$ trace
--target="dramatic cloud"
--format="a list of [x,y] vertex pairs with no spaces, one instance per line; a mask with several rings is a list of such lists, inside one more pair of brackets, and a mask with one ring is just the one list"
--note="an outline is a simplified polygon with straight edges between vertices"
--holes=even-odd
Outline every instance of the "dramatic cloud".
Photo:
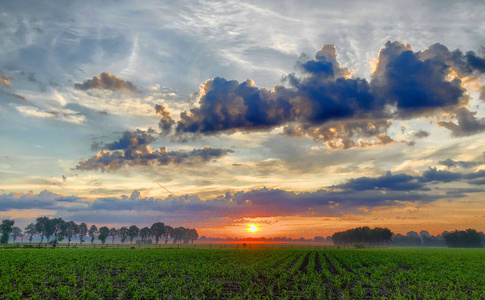
[[[328,147],[343,149],[373,145],[384,145],[395,141],[386,134],[391,119],[407,119],[446,113],[454,115],[458,123],[442,122],[438,124],[451,130],[457,136],[474,134],[485,130],[485,121],[475,118],[475,113],[468,111],[465,107],[470,99],[462,85],[461,78],[485,72],[485,60],[468,51],[464,56],[458,49],[452,52],[442,45],[436,44],[421,52],[413,52],[410,46],[395,42],[387,42],[381,51],[370,84],[366,79],[353,77],[351,72],[337,63],[335,47],[331,45],[324,45],[312,60],[305,60],[305,56],[298,65],[305,74],[301,79],[294,74],[287,75],[284,80],[288,87],[277,85],[271,90],[259,88],[250,80],[241,83],[216,77],[201,85],[197,106],[189,111],[182,112],[175,131],[178,136],[210,135],[222,133],[230,134],[236,131],[268,130],[284,125],[288,126],[284,129],[285,134],[292,136],[308,135],[316,141],[323,141]],[[422,130],[415,134],[418,139],[430,134]],[[360,137],[374,140],[359,141]]]
[[62,195],[53,193],[49,191],[44,190],[38,194],[34,194],[32,190],[25,194],[21,193],[16,193],[4,194],[0,195],[0,211],[7,211],[13,209],[62,209],[62,203],[70,203],[78,201],[81,198],[73,196],[66,197]]
[[95,76],[91,79],[86,80],[82,84],[76,83],[75,88],[80,90],[99,89],[109,90],[116,91],[122,91],[138,92],[137,88],[130,81],[126,81],[112,74],[106,72],[102,72],[99,77]]
[[109,212],[138,211],[136,212],[151,211],[157,212],[158,216],[174,218],[178,222],[185,222],[192,221],[194,213],[198,213],[198,221],[217,221],[213,218],[225,218],[229,216],[234,219],[246,217],[295,216],[339,216],[349,213],[365,213],[357,209],[363,207],[370,208],[380,206],[398,206],[407,201],[429,202],[439,199],[436,196],[412,192],[397,192],[391,191],[385,194],[378,191],[336,191],[320,190],[313,192],[296,193],[283,190],[262,188],[257,190],[241,191],[234,193],[226,193],[217,197],[204,200],[197,196],[186,195],[178,197],[171,196],[166,198],[142,198],[138,191],[134,191],[130,197],[125,196],[106,198],[99,198],[89,204],[88,210],[98,213]]
[[[138,190],[134,190],[130,196],[112,197],[100,197],[91,202],[75,196],[67,197],[46,191],[36,194],[30,192],[26,194],[8,194],[0,195],[0,205],[4,211],[8,210],[29,208],[57,210],[57,215],[85,222],[99,220],[102,215],[104,222],[114,222],[127,223],[126,219],[120,217],[129,213],[139,217],[129,221],[141,223],[162,218],[167,222],[176,223],[198,222],[202,224],[209,222],[216,222],[225,219],[284,216],[342,216],[348,214],[364,214],[377,207],[386,207],[401,206],[408,202],[428,203],[442,199],[463,198],[472,193],[482,193],[483,189],[475,187],[465,187],[459,188],[442,186],[431,189],[427,185],[434,185],[438,182],[466,181],[472,185],[485,185],[485,171],[469,173],[456,173],[430,168],[420,176],[387,173],[379,177],[361,177],[348,180],[342,184],[308,192],[294,192],[281,189],[271,189],[265,188],[226,193],[204,199],[197,195],[170,196],[165,198],[143,197]],[[194,214],[198,215],[194,221]]]
[[175,124],[175,122],[171,117],[171,116],[170,112],[166,110],[165,106],[156,104],[154,109],[155,109],[156,114],[161,116],[160,123],[159,121],[159,126],[162,131],[161,135],[167,135],[171,133],[172,128]]
[[389,170],[384,176],[376,177],[362,177],[351,179],[344,183],[332,187],[335,188],[350,191],[365,191],[370,190],[393,191],[430,191],[431,189],[426,184],[447,183],[461,181],[476,185],[481,184],[480,180],[485,179],[485,171],[481,171],[469,173],[462,173],[443,170],[439,170],[436,168],[429,168],[419,176],[413,176],[405,174],[392,174]]
[[[206,163],[233,152],[232,150],[207,147],[200,149],[194,149],[190,151],[168,151],[166,147],[161,147],[157,150],[152,148],[149,144],[157,140],[153,135],[153,130],[144,131],[140,130],[128,131],[124,132],[122,138],[117,141],[104,145],[102,150],[96,155],[85,161],[79,162],[75,169],[84,170],[114,171],[125,166],[131,167],[136,166],[164,165],[175,164],[193,165],[201,163]],[[100,147],[99,143],[96,147]]]
[[[307,124],[302,124],[294,123],[285,127],[283,133],[287,136],[292,137],[297,136],[297,137],[305,135],[312,137],[315,142],[323,141],[327,147],[331,149],[348,149],[358,147],[363,148],[375,146],[384,145],[395,142],[392,138],[387,135],[387,130],[391,124],[388,120],[365,121],[329,122],[320,126],[312,127]],[[369,140],[361,140],[366,137]]]
[[448,51],[445,46],[438,45],[434,45],[423,52],[413,52],[410,46],[395,42],[387,42],[384,48],[380,50],[377,67],[372,77],[372,86],[374,94],[385,102],[385,104],[392,105],[396,108],[396,115],[401,118],[409,118],[422,115],[432,111],[438,108],[449,109],[458,105],[465,91],[461,86],[461,81],[457,78],[450,80],[446,79],[450,72],[450,66],[445,59],[432,54],[434,48],[439,47],[444,51]]
[[463,175],[460,173],[456,173],[448,171],[442,170],[438,170],[435,168],[430,168],[424,172],[423,173],[420,179],[420,181],[425,182],[448,182],[457,181],[463,178]]
[[456,120],[457,118],[457,123],[453,122],[439,122],[438,124],[452,131],[453,136],[458,136],[456,137],[465,136],[469,136],[481,132],[485,130],[485,118],[479,118],[481,119],[475,118],[476,112],[471,112],[465,108],[461,108],[455,112]]
[[458,166],[464,168],[470,168],[482,164],[474,161],[455,161],[448,158],[447,160],[437,162],[441,165],[447,166],[449,168]]
[[383,176],[375,178],[363,177],[352,179],[345,183],[335,187],[349,190],[360,191],[380,189],[385,190],[401,191],[420,190],[426,190],[423,183],[417,181],[416,177],[404,174],[400,174],[394,175],[390,173],[392,172],[387,172],[387,174]]

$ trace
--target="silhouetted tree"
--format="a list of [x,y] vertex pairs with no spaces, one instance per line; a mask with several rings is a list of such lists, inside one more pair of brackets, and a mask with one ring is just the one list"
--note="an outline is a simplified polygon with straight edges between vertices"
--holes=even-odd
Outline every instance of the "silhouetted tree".
[[[57,240],[60,238],[58,237],[62,235],[64,229],[65,221],[61,218],[53,218],[55,219],[50,219],[49,222],[50,223],[49,227],[53,231],[49,231],[47,236],[49,241],[49,238],[53,235],[56,241]],[[59,239],[62,240],[62,239],[63,238]]]
[[85,241],[84,238],[88,233],[88,229],[86,223],[81,223],[79,226],[79,233],[80,243],[83,243]]
[[108,236],[109,236],[110,231],[108,227],[104,226],[99,229],[99,233],[98,238],[102,243],[104,245]]
[[133,239],[137,237],[139,234],[139,228],[135,225],[133,225],[129,227],[128,231],[128,235],[130,239],[130,244],[132,244]]
[[73,237],[77,235],[79,232],[79,225],[77,225],[74,221],[70,221],[65,223],[64,233],[65,235],[68,239],[68,248],[70,245],[70,243]]
[[29,243],[32,243],[33,237],[38,234],[37,230],[34,223],[31,223],[24,229],[25,235],[26,233],[29,237]]
[[125,242],[127,237],[128,237],[128,233],[129,231],[127,227],[121,227],[118,231],[118,235],[120,238],[123,245],[124,243]]
[[456,230],[453,232],[446,234],[444,237],[448,246],[454,248],[482,248],[483,246],[482,239],[480,235],[476,230],[472,229],[468,229],[465,231],[460,231]]
[[376,227],[377,228],[371,229],[368,227],[360,227],[358,228],[350,229],[346,231],[336,233],[331,237],[335,245],[352,245],[358,243],[370,245],[378,245],[390,242],[393,234],[389,229]]
[[2,235],[0,241],[3,244],[8,244],[9,236],[10,234],[13,230],[14,220],[4,219],[1,224],[0,227]]
[[191,241],[193,245],[194,240],[197,240],[199,236],[196,230],[196,229],[193,228],[188,230],[188,237]]
[[47,217],[37,217],[36,220],[35,226],[38,233],[40,234],[41,238],[41,244],[43,241],[44,237],[48,238],[49,237],[52,235],[53,229],[51,225],[52,225],[49,218]]
[[22,235],[22,231],[19,227],[15,226],[12,228],[12,232],[11,232],[13,243],[15,243],[17,237],[23,236]]
[[172,236],[173,230],[172,226],[166,225],[164,227],[164,232],[163,236],[165,237],[165,244],[167,244],[168,240],[168,238]]
[[113,237],[112,238],[112,245],[114,242],[115,237],[118,235],[118,232],[116,228],[111,228],[109,231],[109,236]]
[[95,239],[95,237],[98,233],[98,227],[97,229],[96,225],[91,225],[90,229],[89,229],[88,233],[91,238],[91,244],[93,244]]
[[180,241],[183,241],[184,243],[188,243],[189,239],[188,240],[187,229],[183,227],[178,227],[174,229],[173,230],[171,236],[173,239],[173,244],[174,244]]
[[146,227],[143,227],[139,232],[143,242],[145,242],[148,238],[150,236],[151,232],[150,228]]
[[150,229],[151,229],[151,234],[154,238],[155,236],[156,244],[158,244],[159,240],[164,234],[165,230],[165,226],[164,223],[160,222],[158,222],[153,224],[152,225]]
[[315,236],[313,240],[315,241],[313,242],[325,242],[325,238],[321,236]]

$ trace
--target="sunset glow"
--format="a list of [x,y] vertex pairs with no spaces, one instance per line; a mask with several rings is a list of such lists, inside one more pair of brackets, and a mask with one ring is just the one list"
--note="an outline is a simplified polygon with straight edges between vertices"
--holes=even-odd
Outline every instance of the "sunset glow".
[[247,229],[250,233],[254,233],[258,231],[259,231],[259,227],[257,225],[253,224],[249,224]]

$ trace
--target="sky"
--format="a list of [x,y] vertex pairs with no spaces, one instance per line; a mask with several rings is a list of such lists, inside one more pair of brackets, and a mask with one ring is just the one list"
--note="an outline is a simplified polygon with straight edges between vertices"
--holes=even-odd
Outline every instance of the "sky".
[[[2,3],[0,22],[0,219],[11,218],[22,228],[40,216],[118,227],[133,224],[144,226],[160,221],[170,225],[197,228],[199,235],[218,237],[304,237],[325,236],[357,226],[386,227],[397,233],[425,230],[437,235],[445,230],[474,228],[485,232],[485,24],[483,1],[229,1],[9,1]],[[259,231],[248,232],[250,224],[258,225]]]

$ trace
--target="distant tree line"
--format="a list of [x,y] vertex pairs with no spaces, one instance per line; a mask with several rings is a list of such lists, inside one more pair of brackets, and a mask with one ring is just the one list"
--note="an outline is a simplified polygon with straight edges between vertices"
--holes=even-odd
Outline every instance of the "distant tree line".
[[429,232],[424,230],[419,233],[411,231],[405,235],[392,233],[388,228],[377,228],[371,229],[368,227],[360,227],[336,233],[331,237],[335,245],[344,246],[359,244],[370,245],[380,245],[385,244],[391,246],[412,246],[439,247],[468,248],[482,248],[485,242],[485,234],[477,231],[473,229],[469,229],[462,231],[455,230],[454,232],[449,232],[445,231],[439,235],[433,236]]
[[431,235],[428,231],[423,230],[418,233],[414,231],[410,231],[404,235],[400,234],[393,235],[391,246],[412,246],[417,247],[415,246],[434,247],[446,247],[446,242],[443,236],[447,234],[446,231],[441,234],[435,236]]
[[61,218],[38,217],[35,222],[30,224],[25,228],[23,234],[21,229],[13,225],[15,224],[14,220],[4,219],[0,227],[1,233],[1,243],[7,244],[10,236],[12,236],[14,242],[17,237],[26,235],[31,244],[35,236],[39,236],[41,244],[45,239],[48,243],[53,237],[53,241],[62,241],[66,239],[69,245],[74,237],[79,237],[80,242],[84,243],[88,238],[92,245],[97,238],[103,245],[110,236],[112,244],[117,236],[123,244],[129,239],[131,245],[136,237],[141,237],[141,243],[147,243],[149,238],[154,238],[157,245],[160,239],[164,239],[166,245],[171,237],[173,244],[182,242],[186,244],[198,239],[199,236],[196,229],[180,227],[174,228],[161,222],[157,222],[148,227],[139,228],[135,225],[131,225],[130,227],[110,228],[103,226],[99,228],[95,225],[88,226],[85,222],[78,224],[73,221],[66,222]]
[[456,230],[454,232],[448,233],[444,236],[445,240],[448,247],[457,248],[482,248],[484,243],[484,239],[485,235],[481,232],[480,233],[473,229],[468,229],[464,231],[460,231]]
[[351,229],[344,231],[335,233],[331,236],[335,245],[344,246],[357,244],[372,245],[379,245],[388,244],[391,240],[393,234],[390,229],[377,227],[373,229],[366,227],[360,227],[358,228]]

